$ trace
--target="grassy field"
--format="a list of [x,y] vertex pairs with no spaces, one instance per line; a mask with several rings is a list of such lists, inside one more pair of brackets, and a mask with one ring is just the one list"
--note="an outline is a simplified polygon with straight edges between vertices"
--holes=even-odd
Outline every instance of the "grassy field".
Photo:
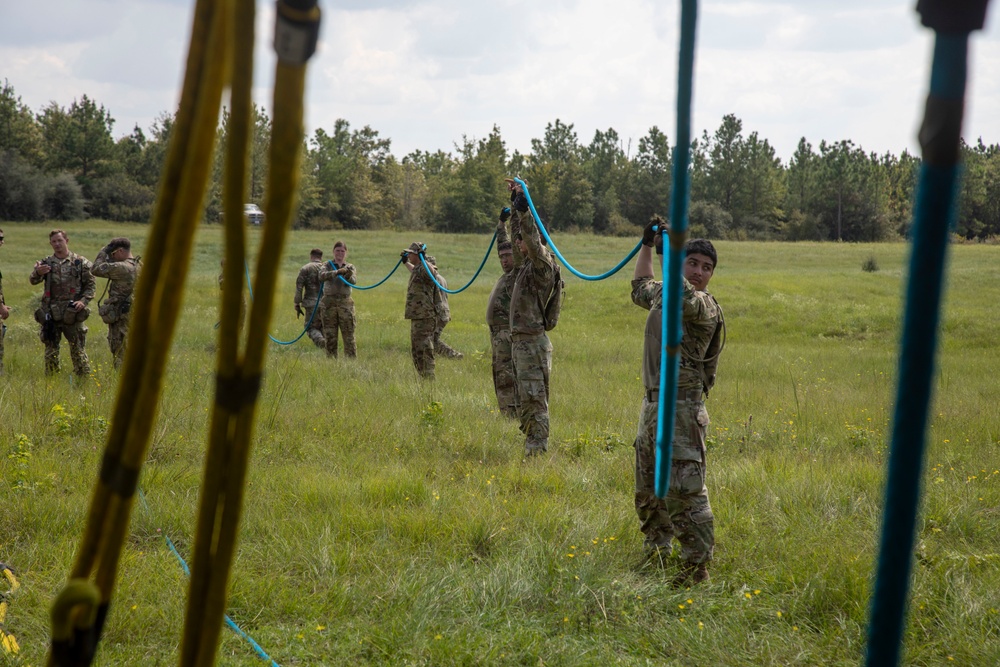
[[[632,266],[599,284],[567,277],[566,301],[553,344],[550,452],[523,462],[521,434],[495,410],[484,312],[498,263],[492,258],[479,281],[449,300],[454,319],[443,335],[466,359],[439,360],[436,383],[419,382],[409,357],[409,327],[402,317],[407,274],[402,269],[379,289],[356,293],[359,358],[330,360],[306,340],[270,349],[228,613],[281,665],[856,665],[862,659],[877,545],[907,248],[901,245],[719,243],[720,264],[710,287],[727,312],[728,341],[710,400],[709,483],[718,541],[711,583],[678,592],[668,586],[676,568],[640,569],[642,549],[632,498],[633,440],[641,397],[640,356],[644,313],[628,299]],[[958,246],[951,248],[947,298],[903,663],[907,665],[1000,665],[1000,382],[1000,310],[1000,247]],[[48,605],[64,582],[79,540],[117,386],[101,321],[89,319],[93,376],[83,383],[72,377],[66,346],[61,376],[43,377],[42,347],[31,315],[40,290],[27,284],[32,262],[48,254],[47,226],[7,224],[0,262],[11,317],[7,322],[6,375],[0,378],[0,558],[17,569],[22,587],[12,599],[5,625],[23,647],[18,657],[0,654],[0,665],[43,665],[48,636]],[[187,292],[150,453],[141,480],[145,501],[137,507],[97,665],[176,665],[186,590],[185,576],[163,537],[169,537],[185,557],[190,552],[213,381],[221,230],[200,230],[190,277],[157,276]],[[335,239],[346,239],[362,285],[382,279],[410,240],[424,240],[453,288],[465,284],[480,262],[489,238],[422,234],[295,232],[289,242],[272,335],[288,341],[302,329],[292,310],[293,279],[314,245],[329,253]],[[605,271],[627,253],[636,240],[555,236],[564,255],[584,272]],[[92,258],[111,236],[130,235],[141,251],[147,228],[91,222],[67,225],[71,249]],[[223,631],[220,665],[263,665],[243,639]],[[860,267],[872,255],[881,269],[867,274]]]

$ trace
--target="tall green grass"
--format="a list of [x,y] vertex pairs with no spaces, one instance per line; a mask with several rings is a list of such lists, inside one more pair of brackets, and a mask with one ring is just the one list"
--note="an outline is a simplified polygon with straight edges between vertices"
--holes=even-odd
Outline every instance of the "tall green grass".
[[[439,359],[436,383],[419,382],[409,357],[409,326],[402,318],[407,273],[401,270],[379,289],[356,293],[359,358],[330,360],[306,340],[270,349],[228,612],[280,665],[609,665],[856,665],[862,659],[878,539],[906,255],[904,245],[718,243],[720,265],[710,287],[725,308],[729,338],[710,399],[709,485],[719,540],[710,583],[678,592],[668,586],[676,568],[641,567],[641,537],[632,505],[632,446],[641,396],[640,357],[644,313],[629,302],[631,267],[598,284],[567,277],[566,301],[554,341],[550,452],[537,460],[522,461],[523,435],[495,409],[484,315],[487,296],[500,268],[493,258],[472,288],[449,299],[454,319],[443,337],[467,355],[462,361]],[[996,247],[952,247],[904,658],[906,665],[1000,664],[1000,422],[996,420],[1000,270]],[[0,657],[0,664],[37,665],[44,660],[49,602],[64,582],[80,536],[117,387],[103,323],[91,317],[88,346],[95,373],[82,383],[71,376],[65,348],[61,376],[44,378],[41,346],[31,314],[40,289],[26,283],[33,261],[48,254],[47,225],[7,225],[0,261],[8,303],[14,307],[6,341],[6,374],[0,380],[0,560],[17,567],[22,587],[11,603],[6,625],[23,647],[20,655]],[[98,665],[175,665],[187,581],[163,538],[169,537],[185,557],[190,550],[213,383],[221,230],[200,230],[190,277],[157,276],[187,293],[152,443]],[[382,279],[411,240],[425,241],[452,286],[472,277],[489,237],[357,232],[295,232],[290,240],[271,334],[286,341],[302,330],[291,306],[295,275],[313,245],[330,252],[334,239],[346,239],[362,285]],[[636,241],[556,234],[561,251],[584,272],[604,271],[618,261]],[[111,236],[130,235],[141,255],[146,227],[84,223],[69,225],[70,247],[92,258]],[[261,665],[244,641],[227,631],[220,647],[220,665]],[[867,257],[877,257],[879,272],[861,271]]]

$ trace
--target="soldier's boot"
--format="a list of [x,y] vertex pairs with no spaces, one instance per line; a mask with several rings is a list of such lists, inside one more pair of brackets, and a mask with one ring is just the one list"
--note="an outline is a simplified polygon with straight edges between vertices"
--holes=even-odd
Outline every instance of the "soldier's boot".
[[671,583],[672,588],[689,587],[711,580],[705,563],[684,563],[681,568],[680,572],[675,576]]
[[437,341],[434,353],[450,359],[462,359],[464,355],[447,344],[442,341]]

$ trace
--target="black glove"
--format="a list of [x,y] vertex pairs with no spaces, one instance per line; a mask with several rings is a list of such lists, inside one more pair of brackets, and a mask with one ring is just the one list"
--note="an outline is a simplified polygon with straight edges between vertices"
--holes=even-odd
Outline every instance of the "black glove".
[[295,310],[297,314],[297,318],[302,317],[304,316],[304,312],[300,305],[296,303],[295,307]]
[[511,216],[511,209],[508,207],[504,207],[501,211],[499,217],[499,221],[504,224]]
[[406,261],[409,254],[407,250],[403,250],[402,252],[401,250],[400,256],[403,261]]
[[[655,235],[663,232],[664,221],[658,216],[653,216],[644,228],[642,234],[642,244],[648,247],[654,247]],[[654,231],[654,226],[658,228]]]

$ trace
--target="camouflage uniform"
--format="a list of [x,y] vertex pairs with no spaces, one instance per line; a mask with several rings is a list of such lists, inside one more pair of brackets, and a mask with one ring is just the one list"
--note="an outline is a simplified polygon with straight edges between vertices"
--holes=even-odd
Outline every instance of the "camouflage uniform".
[[[450,310],[448,302],[448,294],[435,286],[436,310],[436,320],[434,336],[434,354],[453,359],[461,359],[465,356],[440,339],[445,326],[450,322]],[[438,270],[435,257],[426,255],[427,262],[435,268],[437,280],[440,285],[447,288],[447,282]]]
[[551,252],[541,242],[539,231],[522,195],[512,205],[511,236],[520,234],[527,247],[527,256],[522,256],[516,243],[514,247],[515,274],[511,291],[510,318],[513,363],[516,381],[521,431],[525,434],[525,453],[530,456],[547,450],[549,431],[548,402],[552,347],[546,334],[543,305],[553,290],[556,277],[555,261]]
[[343,335],[345,357],[356,358],[355,327],[356,323],[352,288],[341,280],[340,275],[352,285],[357,283],[356,267],[346,262],[343,267],[335,268],[335,264],[330,262],[323,265],[318,274],[319,279],[323,284],[323,294],[319,304],[322,317],[323,336],[328,357],[337,357],[338,331]]
[[647,548],[662,547],[670,550],[672,538],[676,535],[681,545],[681,558],[688,564],[701,564],[711,560],[714,543],[713,516],[705,483],[706,469],[706,434],[709,418],[702,399],[714,383],[714,373],[717,357],[708,363],[703,362],[721,320],[721,309],[710,293],[698,291],[684,278],[683,285],[683,332],[669,485],[666,500],[655,496],[655,440],[657,427],[660,372],[662,310],[662,282],[646,277],[633,280],[631,298],[635,304],[650,311],[645,328],[642,374],[645,389],[636,441],[635,504]]
[[45,370],[48,375],[59,371],[60,335],[68,341],[75,374],[79,376],[90,375],[89,360],[85,351],[87,328],[83,322],[89,315],[89,307],[77,312],[68,305],[72,301],[82,301],[87,304],[95,297],[95,282],[91,270],[91,263],[85,258],[70,251],[66,258],[60,259],[52,255],[42,261],[52,268],[48,274],[40,275],[33,269],[29,278],[30,284],[35,285],[45,281],[45,289],[42,298],[42,305],[36,313],[36,319],[41,324],[40,339],[45,345]]
[[[499,408],[502,414],[512,417],[517,417],[517,386],[513,367],[510,317],[511,293],[515,272],[511,270],[502,274],[493,287],[488,301],[486,320],[490,330],[492,357],[493,380]],[[498,255],[501,247],[507,248],[511,247],[505,226],[501,222],[497,231]]]
[[[439,291],[425,268],[422,261],[412,269],[407,289],[404,317],[411,321],[411,354],[415,368],[422,378],[434,379],[435,363],[434,339],[437,328],[439,313],[439,301],[437,295]],[[415,246],[419,249],[419,244],[412,244],[408,251],[416,253]],[[431,270],[435,268],[430,264]]]
[[114,360],[114,368],[120,368],[124,358],[129,321],[135,283],[141,270],[141,264],[137,258],[130,257],[120,262],[111,260],[105,246],[99,253],[91,270],[93,276],[109,279],[108,299],[99,304],[98,311],[103,321],[109,326],[108,335],[109,346]]
[[319,275],[324,263],[320,260],[313,260],[301,267],[296,280],[294,303],[295,307],[300,307],[304,310],[306,319],[312,317],[306,334],[318,348],[325,349],[325,340],[323,332],[321,311],[315,307],[319,298],[321,282]]

